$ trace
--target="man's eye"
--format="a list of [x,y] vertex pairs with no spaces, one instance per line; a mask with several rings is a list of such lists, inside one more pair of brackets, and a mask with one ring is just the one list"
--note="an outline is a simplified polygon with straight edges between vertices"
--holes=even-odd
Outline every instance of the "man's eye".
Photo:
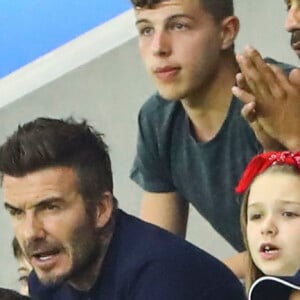
[[59,208],[58,204],[52,203],[44,203],[38,208],[41,210],[47,210],[45,211],[50,210],[54,210]]
[[9,209],[9,214],[12,216],[20,216],[22,214],[22,210],[18,209]]
[[46,207],[45,208],[49,210],[53,210],[59,208],[58,205],[54,204],[48,204],[44,206]]

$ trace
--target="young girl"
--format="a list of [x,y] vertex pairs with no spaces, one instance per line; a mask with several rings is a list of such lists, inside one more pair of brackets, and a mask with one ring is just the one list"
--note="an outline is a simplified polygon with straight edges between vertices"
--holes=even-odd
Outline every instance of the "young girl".
[[293,276],[300,268],[300,152],[294,153],[284,151],[282,152],[269,152],[258,155],[252,159],[245,171],[236,189],[237,193],[244,193],[241,214],[241,221],[245,244],[249,254],[249,271],[246,277],[246,288],[248,292],[253,282],[264,275],[279,276]]
[[12,243],[13,253],[18,262],[19,267],[18,268],[19,279],[20,287],[20,294],[27,296],[29,294],[28,289],[28,281],[29,273],[31,272],[32,268],[28,261],[25,257],[21,248],[16,238],[14,236]]

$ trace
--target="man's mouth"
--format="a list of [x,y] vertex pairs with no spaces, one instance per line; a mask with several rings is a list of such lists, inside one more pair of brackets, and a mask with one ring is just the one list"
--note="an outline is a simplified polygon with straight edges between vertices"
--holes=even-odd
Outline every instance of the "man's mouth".
[[290,43],[292,48],[296,51],[300,51],[300,30],[296,30],[291,33],[291,39]]
[[42,261],[43,261],[47,260],[53,256],[58,254],[59,252],[59,250],[58,249],[54,249],[52,250],[41,252],[39,252],[33,253],[32,257],[33,257]]
[[36,267],[45,271],[48,271],[54,267],[57,261],[59,255],[61,251],[59,250],[61,249],[55,248],[57,249],[53,249],[45,251],[37,251],[32,254],[31,259],[30,261],[34,268]]

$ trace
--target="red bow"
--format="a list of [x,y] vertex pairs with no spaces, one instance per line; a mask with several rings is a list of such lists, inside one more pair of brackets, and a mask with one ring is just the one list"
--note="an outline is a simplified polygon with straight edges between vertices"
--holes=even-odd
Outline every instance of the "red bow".
[[300,152],[294,153],[287,151],[283,151],[279,152],[266,152],[258,155],[253,158],[248,165],[245,170],[240,180],[238,185],[235,190],[238,193],[244,193],[248,189],[250,185],[253,181],[255,177],[263,172],[271,166],[277,164],[286,164],[296,166],[300,171]]

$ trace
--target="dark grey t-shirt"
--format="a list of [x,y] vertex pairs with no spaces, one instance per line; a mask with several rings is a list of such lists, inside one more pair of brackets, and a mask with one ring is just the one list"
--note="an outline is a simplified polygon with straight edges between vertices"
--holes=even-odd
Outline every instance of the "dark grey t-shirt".
[[203,143],[196,140],[190,127],[189,120],[180,102],[163,100],[157,93],[149,99],[143,106],[139,114],[139,133],[137,149],[137,153],[131,173],[131,178],[145,190],[151,192],[176,192],[193,205],[204,218],[236,249],[240,251],[244,249],[240,227],[239,217],[240,211],[240,204],[234,190],[244,169],[252,157],[263,150],[246,121],[242,117],[240,112],[243,104],[237,99],[233,97],[228,115],[217,135],[209,142]]

